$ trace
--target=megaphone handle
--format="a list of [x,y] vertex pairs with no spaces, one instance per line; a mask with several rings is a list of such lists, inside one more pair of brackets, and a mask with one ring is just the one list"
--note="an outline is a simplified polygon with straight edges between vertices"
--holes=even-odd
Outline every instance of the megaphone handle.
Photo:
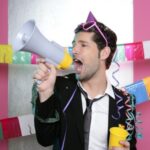
[[[56,65],[56,63],[55,63],[51,60],[47,58],[45,58],[46,62],[47,62],[54,65],[55,67]],[[35,81],[37,84],[38,85],[39,85],[43,82],[41,80],[35,79]],[[49,70],[48,70],[49,72],[51,71]]]
[[[47,58],[45,58],[45,61],[49,63],[55,65],[53,66],[57,67],[57,64],[51,60]],[[39,85],[43,82],[41,80],[37,80],[36,78],[35,82]],[[49,70],[48,70],[49,72],[51,71]]]
[[47,58],[45,58],[46,62],[47,62],[54,65],[56,68],[57,66],[57,64],[51,60]]

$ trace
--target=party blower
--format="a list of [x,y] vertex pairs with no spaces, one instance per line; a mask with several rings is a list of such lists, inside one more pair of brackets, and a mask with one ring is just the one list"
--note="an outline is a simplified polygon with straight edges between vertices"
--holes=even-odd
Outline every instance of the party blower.
[[34,53],[46,59],[46,61],[54,65],[58,71],[58,75],[65,75],[70,73],[74,73],[76,71],[74,71],[72,63],[73,61],[72,57],[66,49],[57,43],[53,41],[48,41],[41,33],[36,26],[36,24],[34,20],[29,20],[23,25],[21,29],[18,33],[15,39],[12,44],[12,45],[14,52],[23,51]]

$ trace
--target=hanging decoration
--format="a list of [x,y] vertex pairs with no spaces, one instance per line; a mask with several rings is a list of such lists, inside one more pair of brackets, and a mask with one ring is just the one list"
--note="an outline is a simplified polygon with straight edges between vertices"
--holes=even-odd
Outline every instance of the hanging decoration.
[[[150,58],[150,52],[149,54],[150,46],[150,41],[142,41],[140,42],[131,43],[123,44],[118,44],[117,46],[117,50],[115,56],[113,60],[116,62],[131,61],[141,60],[148,59]],[[39,56],[35,54],[32,54],[28,52],[19,51],[14,54],[13,53],[12,46],[10,45],[0,45],[0,63],[7,63],[12,64],[10,63],[17,64],[36,64],[36,59],[40,57]],[[72,47],[66,47],[65,49],[71,53],[72,49]]]
[[30,63],[31,57],[31,53],[22,51],[15,53],[13,57],[13,64],[30,64],[31,62]]
[[7,64],[12,63],[12,58],[13,54],[12,47],[11,45],[0,45],[0,63],[9,63]]
[[147,77],[143,79],[132,84],[126,86],[125,89],[125,91],[126,89],[128,93],[135,95],[136,99],[136,104],[139,104],[144,102],[150,99],[150,77]]
[[145,41],[141,42],[143,41],[139,42],[125,44],[121,44],[117,45],[117,50],[115,59],[117,60],[115,61],[133,61],[146,59],[150,58],[149,49],[150,51],[150,41]]
[[137,112],[136,115],[136,125],[137,123],[136,130],[136,136],[138,139],[142,139],[143,137],[142,131],[144,129],[141,127],[143,122],[142,123],[141,117],[142,113],[141,112]]
[[4,139],[8,139],[17,137],[30,135],[35,134],[34,123],[34,118],[33,114],[29,114],[29,115],[20,116],[18,117],[14,117],[2,119],[0,121],[0,140]]

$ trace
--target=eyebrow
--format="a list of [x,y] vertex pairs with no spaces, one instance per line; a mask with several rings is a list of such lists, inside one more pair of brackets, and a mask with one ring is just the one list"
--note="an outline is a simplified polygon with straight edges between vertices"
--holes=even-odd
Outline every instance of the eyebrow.
[[75,41],[74,39],[72,42],[72,46],[75,42]]
[[79,43],[89,43],[89,42],[81,40],[80,39]]
[[[80,43],[84,43],[88,44],[89,42],[81,40],[77,42]],[[75,44],[75,40],[74,41],[73,39],[72,44]]]

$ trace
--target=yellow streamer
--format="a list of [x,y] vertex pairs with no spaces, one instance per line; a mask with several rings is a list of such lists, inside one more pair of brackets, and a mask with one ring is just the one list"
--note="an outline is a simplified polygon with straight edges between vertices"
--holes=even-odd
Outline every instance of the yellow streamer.
[[150,77],[147,77],[143,79],[143,81],[145,85],[149,98],[150,96]]
[[8,64],[12,63],[13,53],[12,46],[10,45],[0,45],[0,63],[10,63]]

